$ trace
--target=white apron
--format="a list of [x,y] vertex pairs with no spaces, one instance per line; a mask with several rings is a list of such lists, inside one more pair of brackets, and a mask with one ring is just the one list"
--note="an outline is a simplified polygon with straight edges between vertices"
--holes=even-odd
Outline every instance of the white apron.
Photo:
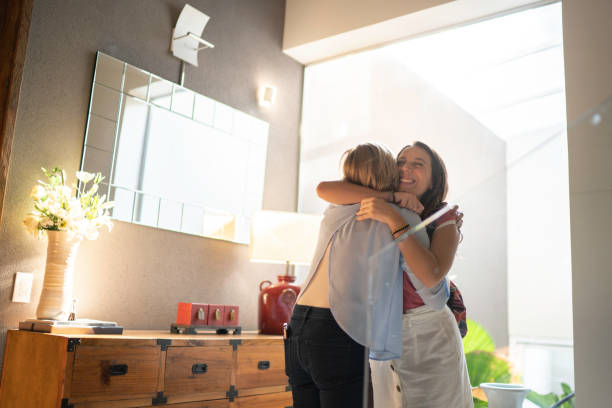
[[427,306],[422,306],[406,312],[403,316],[403,346],[402,355],[399,360],[380,361],[370,360],[374,398],[374,408],[473,408],[471,389],[461,338],[455,318],[447,306],[438,312]]

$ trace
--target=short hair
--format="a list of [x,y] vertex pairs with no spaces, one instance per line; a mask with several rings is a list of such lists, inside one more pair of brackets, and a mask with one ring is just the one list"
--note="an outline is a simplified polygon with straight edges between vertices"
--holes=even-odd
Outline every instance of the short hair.
[[342,157],[343,161],[343,172],[344,180],[370,188],[379,191],[384,191],[395,190],[399,183],[399,174],[396,161],[390,150],[383,146],[372,143],[366,143],[357,145],[357,146],[344,152]]

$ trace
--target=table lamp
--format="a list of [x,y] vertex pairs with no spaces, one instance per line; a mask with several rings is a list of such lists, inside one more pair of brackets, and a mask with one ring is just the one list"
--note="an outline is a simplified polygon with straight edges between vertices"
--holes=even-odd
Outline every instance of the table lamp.
[[319,226],[322,216],[292,212],[274,211],[259,211],[254,214],[251,224],[251,233],[249,249],[249,259],[254,262],[277,263],[286,265],[285,275],[279,275],[276,283],[267,280],[260,282],[259,307],[259,328],[262,334],[282,334],[283,324],[288,323],[296,300],[301,288],[292,284],[295,280],[295,264],[307,265],[311,263],[318,237]]

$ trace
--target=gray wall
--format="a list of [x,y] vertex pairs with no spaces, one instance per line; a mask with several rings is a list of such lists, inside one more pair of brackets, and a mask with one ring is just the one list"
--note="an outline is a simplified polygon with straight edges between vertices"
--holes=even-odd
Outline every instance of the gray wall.
[[[612,4],[609,0],[563,0],[563,24],[568,130],[568,145],[570,188],[570,215],[571,219],[574,352],[576,395],[576,405],[580,407],[609,407],[611,403],[610,384],[610,368],[612,364],[612,356],[609,352],[612,335],[612,320],[610,316],[612,293],[611,255],[612,207],[612,161],[612,105],[609,98],[612,94],[612,47],[610,49]],[[591,115],[583,116],[605,100],[609,101],[601,113],[602,121],[598,126],[592,126],[590,121]]]
[[[32,206],[27,192],[40,176],[40,167],[62,166],[72,176],[80,162],[96,49],[173,81],[179,80],[180,62],[169,53],[171,31],[185,2],[177,0],[60,0],[35,0],[28,49],[9,173],[7,196],[0,233],[0,350],[4,350],[5,332],[24,319],[33,317],[44,270],[46,239],[38,241],[26,233],[21,221]],[[247,329],[256,329],[258,283],[283,272],[283,267],[249,263],[247,246],[117,222],[112,233],[103,233],[97,241],[84,241],[78,254],[75,295],[79,298],[79,317],[118,321],[128,329],[166,329],[175,317],[176,303],[180,301],[239,304],[241,325]],[[281,0],[191,0],[190,4],[212,17],[202,36],[217,47],[200,52],[200,68],[187,67],[185,86],[269,122],[270,130],[264,197],[264,209],[296,210],[298,140],[303,67],[281,52],[285,1]],[[31,304],[10,303],[15,275],[17,271],[35,273]],[[256,88],[263,81],[278,86],[277,103],[268,111],[261,110],[256,104]]]

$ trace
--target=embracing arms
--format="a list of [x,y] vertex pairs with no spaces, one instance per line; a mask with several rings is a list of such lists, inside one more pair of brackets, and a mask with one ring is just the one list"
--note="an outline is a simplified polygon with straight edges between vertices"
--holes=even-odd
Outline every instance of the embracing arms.
[[[422,213],[423,207],[414,194],[401,192],[377,191],[345,181],[328,181],[319,183],[316,190],[319,197],[334,204],[352,204],[361,202],[361,208],[357,214],[357,220],[373,219],[387,224],[392,232],[406,224],[404,218],[385,201],[396,202],[402,207],[410,209],[418,213]],[[435,231],[432,238],[430,248],[424,247],[413,234],[397,244],[408,265],[418,278],[428,287],[433,287],[441,281],[451,268],[459,242],[460,234],[456,224],[449,224]],[[393,236],[397,239],[405,230]],[[461,219],[459,217],[458,222],[460,226]]]
[[[428,287],[434,287],[444,278],[452,266],[459,241],[460,234],[456,224],[449,224],[438,229],[434,232],[429,249],[422,245],[415,235],[410,235],[405,239],[397,243],[400,250],[405,259],[406,263],[423,284]],[[357,220],[373,219],[387,224],[392,232],[398,230],[406,224],[404,218],[393,208],[388,203],[376,198],[368,198],[361,201],[361,209],[357,212]],[[394,238],[400,237],[406,230],[396,233]]]
[[414,194],[402,192],[384,191],[377,191],[364,186],[345,181],[326,181],[318,184],[316,191],[317,195],[322,199],[328,202],[339,205],[360,203],[364,198],[374,197],[382,199],[389,202],[396,203],[401,207],[409,209],[419,214],[423,211],[423,206]]

